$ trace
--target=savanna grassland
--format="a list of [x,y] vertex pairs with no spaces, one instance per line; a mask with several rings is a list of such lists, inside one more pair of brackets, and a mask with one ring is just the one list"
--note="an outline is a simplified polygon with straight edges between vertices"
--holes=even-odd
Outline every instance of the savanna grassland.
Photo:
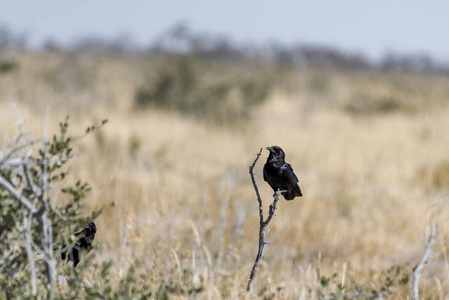
[[[70,134],[82,136],[88,127],[108,118],[106,125],[76,142],[76,157],[71,164],[68,181],[86,180],[93,188],[84,205],[85,212],[104,207],[96,222],[98,230],[93,254],[95,262],[113,258],[113,281],[122,277],[130,264],[139,259],[144,282],[162,288],[169,298],[232,299],[257,297],[271,299],[307,299],[333,293],[392,290],[391,299],[408,299],[411,295],[411,271],[422,256],[429,232],[429,220],[436,210],[437,236],[432,256],[422,272],[420,290],[422,298],[441,299],[449,297],[448,227],[449,151],[449,76],[442,75],[383,72],[372,70],[340,70],[332,68],[290,68],[258,63],[229,63],[174,57],[115,56],[111,55],[20,52],[7,55],[16,65],[0,74],[0,127],[3,145],[16,131],[17,114],[32,137],[41,135],[45,126],[48,133],[56,132],[60,121],[69,116]],[[272,145],[282,146],[299,179],[304,196],[289,202],[281,200],[270,226],[263,262],[258,270],[252,295],[244,291],[257,251],[259,218],[256,197],[247,171],[260,148]],[[266,210],[272,199],[272,191],[262,178],[262,168],[268,153],[265,149],[254,171]],[[86,274],[86,282],[102,284],[104,280],[98,271]],[[63,201],[55,189],[53,201]]]

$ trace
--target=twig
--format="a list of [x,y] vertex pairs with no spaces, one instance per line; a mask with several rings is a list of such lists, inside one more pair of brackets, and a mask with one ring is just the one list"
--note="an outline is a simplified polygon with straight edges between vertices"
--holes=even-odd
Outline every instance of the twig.
[[0,185],[4,187],[9,193],[12,197],[14,199],[18,201],[31,212],[33,213],[33,214],[37,212],[37,210],[36,206],[25,197],[10,183],[4,178],[0,175]]
[[262,152],[263,148],[261,148],[257,156],[252,165],[249,166],[249,173],[251,177],[252,183],[256,193],[259,206],[259,216],[260,220],[259,237],[259,243],[258,252],[248,280],[247,291],[251,291],[252,283],[256,273],[256,269],[259,262],[263,257],[264,248],[268,243],[265,242],[266,231],[264,231],[274,215],[274,213],[277,208],[277,203],[279,200],[280,196],[283,191],[276,191],[274,195],[274,199],[272,204],[270,205],[269,214],[266,220],[264,221],[262,201],[259,192],[257,185],[255,181],[254,174],[253,170]]
[[24,213],[23,221],[24,225],[24,230],[23,235],[24,233],[25,247],[29,263],[31,275],[32,295],[36,296],[37,292],[36,275],[36,270],[34,260],[34,256],[32,250],[32,241],[31,230],[32,214],[30,214]]
[[28,162],[29,154],[28,157],[26,159],[22,159],[22,163],[23,171],[24,174],[28,185],[32,191],[35,196],[40,197],[39,191],[38,187],[34,184],[32,177],[32,176],[28,167],[29,160]]
[[46,137],[46,123],[48,115],[48,110],[47,108],[46,117],[44,123],[44,133],[43,154],[42,158],[43,164],[41,168],[41,174],[39,187],[40,189],[40,194],[38,198],[41,206],[36,216],[39,224],[39,231],[41,238],[41,243],[45,256],[49,259],[44,262],[46,263],[47,279],[50,289],[46,298],[51,299],[54,289],[54,283],[57,277],[57,273],[53,259],[53,246],[52,248],[53,240],[52,227],[48,218],[48,214],[49,200],[47,196],[49,187],[48,183],[49,179],[47,170],[48,164],[47,153],[48,155],[48,141]]
[[[15,146],[10,152],[6,153],[6,149],[7,149],[13,146],[7,145],[3,153],[5,153],[1,160],[0,161],[0,166],[1,166],[6,163],[9,163],[9,165],[15,165],[15,161],[11,159],[12,156],[21,150],[25,149],[37,143],[42,142],[42,138],[41,138],[33,140],[29,141],[28,141],[20,145]],[[21,132],[18,136],[19,140],[23,135]],[[16,144],[20,143],[18,139]]]
[[[53,256],[53,239],[52,226],[48,214],[50,205],[49,192],[50,188],[49,183],[49,165],[51,162],[49,157],[48,142],[46,132],[46,126],[48,118],[48,109],[45,118],[43,138],[27,141],[23,132],[21,122],[17,121],[18,133],[5,148],[0,150],[0,169],[13,170],[17,174],[21,173],[21,178],[25,178],[20,187],[16,187],[13,183],[6,178],[0,175],[0,186],[6,190],[11,196],[10,198],[20,203],[28,211],[24,213],[23,226],[23,233],[25,250],[28,257],[31,276],[32,295],[37,295],[37,285],[36,269],[33,250],[42,256],[45,262],[47,279],[50,289],[48,290],[47,299],[51,299],[54,291],[54,282],[56,281],[57,273]],[[38,230],[40,237],[40,246],[37,246],[32,236],[31,231],[33,224],[33,217],[37,220],[39,229]],[[43,149],[41,160],[32,158],[31,156],[33,144],[42,143]],[[39,170],[37,175],[33,175],[31,167],[35,165],[39,166]],[[62,156],[57,159],[63,162],[68,158]],[[24,193],[24,188],[28,188],[32,194]],[[8,254],[2,261],[10,259]],[[0,269],[3,269],[3,262],[0,262]],[[26,149],[28,149],[28,154],[22,154]],[[35,178],[39,178],[39,182],[35,182]]]
[[177,265],[178,273],[179,278],[178,279],[180,284],[182,284],[182,276],[181,265],[176,252],[172,247],[171,251],[175,259],[176,265]]
[[47,263],[50,263],[48,258],[45,254],[42,249],[40,249],[38,245],[32,240],[31,241],[31,245],[37,254],[36,257],[38,261],[42,260]]
[[431,253],[432,248],[434,243],[435,235],[435,224],[433,220],[431,223],[431,229],[428,241],[424,252],[419,262],[416,266],[413,272],[413,278],[412,285],[413,289],[412,292],[412,296],[413,300],[419,300],[419,282],[420,274]]

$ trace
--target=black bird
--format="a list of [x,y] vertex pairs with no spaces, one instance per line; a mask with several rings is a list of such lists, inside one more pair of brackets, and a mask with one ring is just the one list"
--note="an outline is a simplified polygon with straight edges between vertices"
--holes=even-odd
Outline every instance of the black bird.
[[294,173],[291,165],[285,162],[285,153],[280,147],[276,146],[266,147],[265,149],[271,151],[264,166],[263,172],[264,180],[273,188],[274,192],[279,191],[287,191],[282,194],[286,200],[293,200],[296,196],[301,197],[302,193],[300,188],[298,184],[298,179]]
[[70,249],[70,245],[63,246],[60,251],[60,255],[62,260],[72,261],[75,268],[80,261],[80,251],[86,251],[84,250],[91,251],[93,241],[97,230],[94,222],[90,222],[82,231],[75,233],[75,236],[81,236],[74,245]]

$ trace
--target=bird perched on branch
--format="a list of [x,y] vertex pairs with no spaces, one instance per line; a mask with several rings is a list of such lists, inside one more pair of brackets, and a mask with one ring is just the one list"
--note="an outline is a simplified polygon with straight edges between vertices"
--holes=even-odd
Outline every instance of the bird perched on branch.
[[264,180],[273,188],[274,192],[278,191],[286,191],[282,193],[282,194],[286,200],[292,200],[296,197],[301,197],[302,193],[300,188],[298,184],[298,179],[294,173],[291,165],[285,162],[285,153],[280,147],[276,146],[266,147],[266,148],[270,153],[264,166],[263,172]]
[[80,251],[86,251],[84,250],[91,251],[93,241],[97,230],[94,222],[91,222],[81,231],[75,234],[76,237],[80,237],[72,248],[70,245],[65,245],[60,251],[60,256],[62,260],[72,261],[75,268],[80,261]]

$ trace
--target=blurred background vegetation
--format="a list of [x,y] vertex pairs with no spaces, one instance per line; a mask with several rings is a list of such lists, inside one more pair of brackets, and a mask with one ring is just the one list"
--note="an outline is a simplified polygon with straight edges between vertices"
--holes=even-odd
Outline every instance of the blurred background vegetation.
[[[109,39],[94,37],[80,39],[67,46],[50,40],[37,49],[27,46],[27,37],[4,26],[0,28],[0,146],[5,145],[16,130],[11,112],[18,111],[32,136],[41,134],[46,109],[50,107],[48,131],[57,132],[57,124],[69,114],[72,134],[80,134],[88,126],[107,118],[109,124],[78,143],[69,179],[89,182],[93,192],[82,205],[85,216],[102,207],[107,207],[97,221],[97,243],[90,261],[103,262],[113,258],[114,265],[103,265],[112,280],[106,279],[98,268],[90,272],[87,264],[83,279],[105,288],[125,285],[129,268],[139,265],[137,286],[144,286],[154,298],[227,298],[250,297],[243,292],[257,249],[258,220],[257,205],[247,169],[260,147],[277,144],[284,149],[299,178],[305,197],[291,202],[282,202],[272,223],[264,260],[256,279],[256,294],[265,299],[309,297],[355,291],[366,292],[392,289],[398,298],[410,297],[409,276],[424,247],[429,212],[438,203],[445,203],[449,189],[449,133],[449,64],[435,60],[431,56],[389,53],[376,62],[362,55],[324,46],[238,43],[222,36],[193,32],[184,24],[176,24],[145,48],[124,37]],[[422,280],[422,294],[431,299],[449,295],[449,278],[447,271],[448,212],[444,205],[439,216],[436,253],[427,265]],[[256,170],[263,198],[267,203],[273,194],[261,178],[262,157]]]
[[[3,24],[0,28],[0,74],[3,78],[2,90],[4,95],[13,87],[20,90],[14,99],[31,101],[36,93],[19,85],[28,83],[26,79],[38,82],[42,93],[50,93],[57,103],[61,97],[76,98],[76,107],[94,101],[109,101],[118,95],[104,90],[108,80],[118,80],[132,90],[135,110],[155,108],[178,112],[208,121],[219,123],[247,119],[253,108],[267,100],[275,92],[306,93],[316,101],[325,101],[330,105],[335,105],[354,114],[387,113],[397,111],[414,112],[425,109],[436,102],[427,100],[427,91],[439,92],[438,98],[446,98],[447,87],[441,84],[449,73],[449,63],[438,61],[426,54],[407,55],[388,52],[379,60],[372,60],[359,53],[353,53],[335,48],[302,44],[283,45],[278,43],[258,44],[237,43],[223,36],[192,32],[186,24],[179,23],[161,34],[159,38],[146,47],[139,46],[125,36],[109,39],[94,37],[81,38],[68,45],[63,45],[53,40],[46,40],[37,50],[27,47],[27,35],[16,33]],[[354,85],[341,96],[341,80],[354,80]],[[112,78],[109,72],[120,67],[125,67],[122,71],[123,78]],[[25,78],[11,86],[12,80],[24,74]],[[344,74],[344,78],[338,78],[337,74]]]

